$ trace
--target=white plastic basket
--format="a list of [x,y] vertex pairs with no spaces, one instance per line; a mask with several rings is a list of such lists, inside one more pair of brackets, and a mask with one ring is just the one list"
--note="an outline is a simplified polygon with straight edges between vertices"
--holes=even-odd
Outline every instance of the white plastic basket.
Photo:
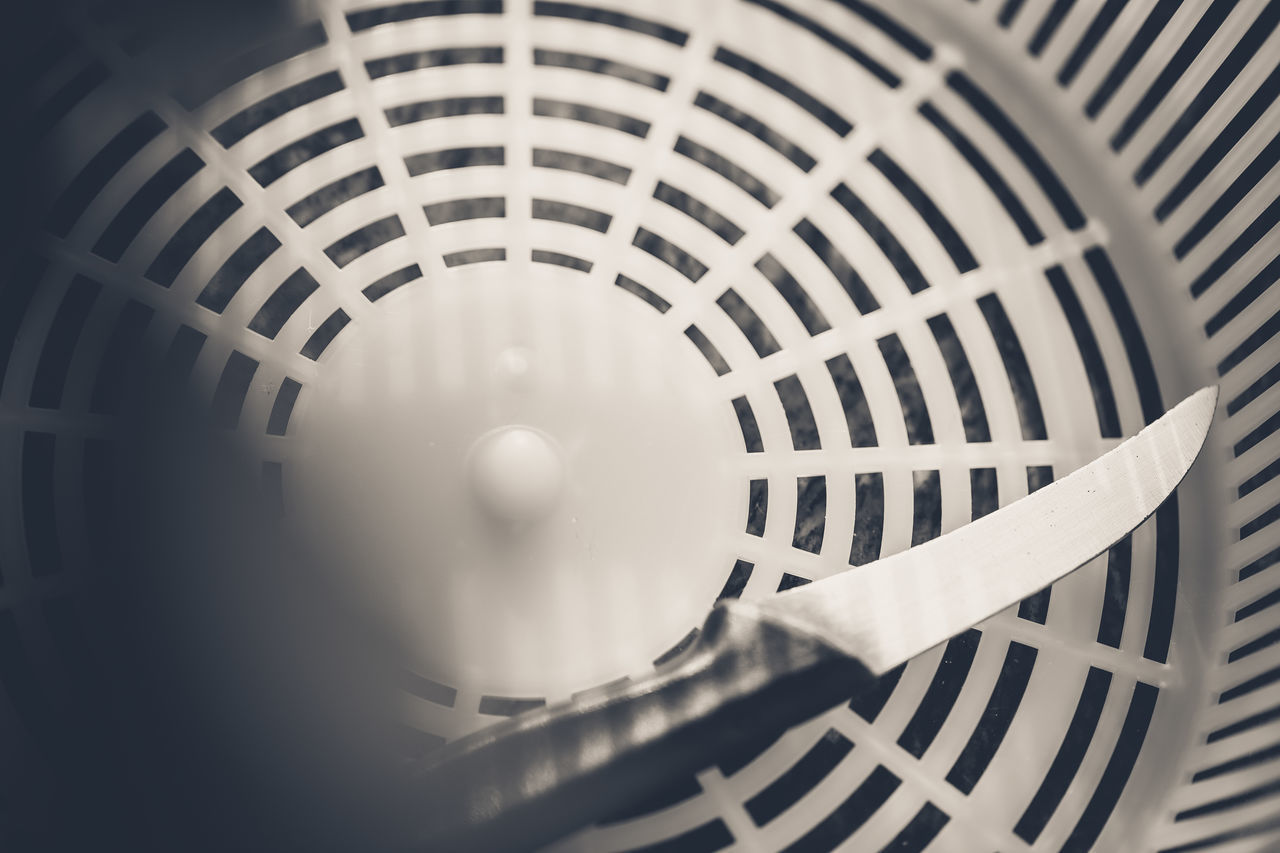
[[[304,5],[286,32],[245,34],[245,51],[175,80],[130,27],[87,9],[66,14],[72,47],[35,84],[62,155],[41,238],[8,274],[9,363],[0,392],[2,611],[28,647],[50,642],[37,605],[71,592],[80,555],[59,550],[81,518],[83,442],[109,425],[118,366],[139,340],[163,347],[226,422],[256,439],[287,512],[316,512],[351,535],[370,583],[396,593],[387,615],[412,636],[419,665],[404,698],[406,722],[431,740],[470,732],[502,715],[643,670],[685,641],[719,595],[758,597],[875,559],[962,524],[1099,455],[1203,383],[1221,382],[1223,409],[1199,467],[1171,502],[1120,546],[1043,594],[914,660],[881,688],[672,789],[661,801],[561,843],[560,850],[1262,850],[1277,842],[1278,666],[1275,307],[1275,4],[1073,2],[869,3],[854,1],[431,0],[383,6]],[[476,501],[471,455],[486,434],[512,425],[534,429],[561,462],[565,488],[539,520],[518,529],[493,521]]]

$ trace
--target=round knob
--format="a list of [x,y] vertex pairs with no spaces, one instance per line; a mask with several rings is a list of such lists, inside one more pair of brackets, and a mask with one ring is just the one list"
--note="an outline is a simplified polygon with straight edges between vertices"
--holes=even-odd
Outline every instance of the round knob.
[[488,433],[478,439],[472,450],[470,472],[472,490],[479,503],[490,515],[505,522],[518,523],[530,522],[548,515],[556,504],[564,483],[564,466],[562,458],[550,438],[537,430],[522,426],[509,426]]

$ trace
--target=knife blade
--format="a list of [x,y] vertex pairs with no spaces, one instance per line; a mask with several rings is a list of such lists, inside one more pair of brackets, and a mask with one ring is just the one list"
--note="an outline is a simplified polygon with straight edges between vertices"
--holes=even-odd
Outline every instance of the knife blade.
[[1202,388],[1141,432],[1089,464],[1026,497],[940,537],[862,567],[775,595],[755,605],[762,615],[815,634],[861,661],[877,675],[956,635],[977,622],[1034,593],[1097,556],[1151,515],[1176,487],[1199,454],[1216,406],[1217,389]]
[[1103,552],[1152,514],[1181,481],[1202,448],[1217,404],[1216,386],[1196,392],[1135,436],[1063,479],[961,528],[909,550],[757,602],[727,601],[714,607],[694,645],[643,680],[615,684],[505,721],[444,747],[418,768],[397,813],[397,847],[407,850],[531,850],[639,800],[670,779],[708,767],[730,752],[817,715],[874,684],[875,677],[1043,588]]

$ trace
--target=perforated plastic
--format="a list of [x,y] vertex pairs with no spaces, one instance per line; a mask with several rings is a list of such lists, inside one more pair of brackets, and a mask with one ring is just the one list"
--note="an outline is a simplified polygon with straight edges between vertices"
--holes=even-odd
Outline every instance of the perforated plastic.
[[[0,300],[0,568],[0,640],[12,661],[58,644],[57,609],[73,596],[83,554],[67,553],[138,341],[157,344],[225,424],[259,440],[266,478],[285,508],[351,530],[366,575],[390,594],[389,617],[412,630],[418,660],[404,696],[406,722],[425,744],[647,667],[684,643],[717,597],[755,598],[816,579],[836,561],[858,566],[959,526],[1091,459],[1207,381],[1221,381],[1224,404],[1203,465],[1146,526],[1078,574],[888,675],[876,690],[556,847],[561,850],[1263,850],[1277,838],[1277,582],[1275,280],[1276,3],[975,2],[429,0],[389,5],[300,4],[288,32],[245,33],[245,51],[175,80],[135,23],[98,8],[70,13],[35,87],[42,132],[61,152],[39,240],[12,262]],[[515,424],[545,433],[565,460],[564,496],[535,526],[501,533],[474,503],[465,460],[481,435]],[[0,712],[21,722],[32,698],[9,672]]]

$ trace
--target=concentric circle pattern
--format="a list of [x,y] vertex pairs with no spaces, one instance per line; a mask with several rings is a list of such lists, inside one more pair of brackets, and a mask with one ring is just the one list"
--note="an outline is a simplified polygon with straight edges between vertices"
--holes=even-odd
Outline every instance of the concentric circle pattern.
[[[1217,374],[1228,405],[1207,467],[1130,537],[1068,579],[891,672],[870,692],[563,843],[560,850],[918,850],[1255,849],[1274,828],[1277,684],[1274,495],[1275,368],[1266,352],[1277,265],[1260,242],[1279,214],[1251,189],[1270,168],[1258,128],[1280,126],[1260,44],[1276,49],[1277,4],[1066,2],[948,4],[757,0],[627,3],[617,0],[441,0],[347,7],[336,1],[307,6],[287,31],[264,34],[204,74],[176,80],[162,73],[148,36],[94,9],[68,16],[37,82],[43,128],[63,153],[40,239],[9,269],[0,299],[0,451],[4,459],[0,675],[17,720],[27,718],[40,686],[14,675],[28,649],[68,649],[60,634],[86,554],[68,550],[109,465],[108,433],[144,342],[165,350],[167,368],[206,400],[221,424],[255,438],[267,483],[288,513],[304,502],[315,442],[337,410],[376,422],[413,407],[413,437],[458,460],[484,432],[517,422],[547,432],[589,471],[578,538],[613,574],[526,571],[457,547],[435,572],[488,574],[469,586],[465,621],[520,664],[479,666],[481,637],[451,648],[454,666],[405,673],[404,720],[418,750],[601,682],[641,674],[688,644],[717,597],[758,598],[865,564],[963,525],[1095,458]],[[384,555],[403,555],[427,529],[378,509]],[[422,475],[419,498],[435,514],[461,500],[444,475]],[[343,469],[358,480],[378,452],[372,439],[348,446]],[[588,648],[604,623],[630,618],[609,655]],[[525,601],[538,619],[510,615]]]

